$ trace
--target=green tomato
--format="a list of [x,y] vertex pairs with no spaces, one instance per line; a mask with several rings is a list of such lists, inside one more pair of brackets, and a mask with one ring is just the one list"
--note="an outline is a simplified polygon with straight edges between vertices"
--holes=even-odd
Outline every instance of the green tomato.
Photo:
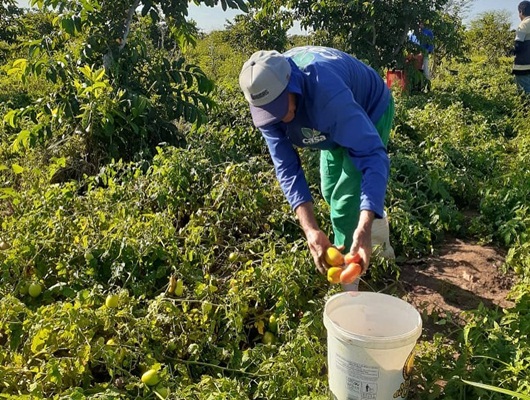
[[107,308],[117,308],[119,304],[119,296],[114,294],[112,295],[109,294],[106,299],[105,304]]
[[38,283],[31,283],[28,288],[28,292],[31,297],[35,298],[39,296],[41,294],[42,290],[42,286]]
[[184,291],[184,283],[182,279],[178,279],[176,282],[176,287],[174,291],[174,294],[177,296],[182,296],[182,295]]
[[276,342],[276,338],[274,334],[271,332],[270,331],[266,331],[263,336],[262,340],[264,344],[273,344]]
[[233,252],[229,254],[228,260],[231,262],[235,262],[237,261],[239,257],[238,258],[238,253],[234,252]]
[[149,386],[153,386],[157,384],[160,380],[157,370],[151,369],[142,374],[141,381],[145,384]]
[[272,332],[276,332],[277,330],[277,319],[275,315],[271,315],[269,319],[269,328]]

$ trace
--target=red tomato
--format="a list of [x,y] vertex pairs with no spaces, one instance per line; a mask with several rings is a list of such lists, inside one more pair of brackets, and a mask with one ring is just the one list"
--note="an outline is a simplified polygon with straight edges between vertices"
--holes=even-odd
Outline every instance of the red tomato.
[[360,257],[359,253],[351,254],[353,253],[347,253],[344,257],[345,264],[348,265],[352,263],[356,263],[360,264],[361,260],[361,255]]
[[343,284],[348,284],[352,283],[359,277],[362,272],[362,268],[360,264],[356,263],[350,263],[342,272],[340,276],[340,282]]

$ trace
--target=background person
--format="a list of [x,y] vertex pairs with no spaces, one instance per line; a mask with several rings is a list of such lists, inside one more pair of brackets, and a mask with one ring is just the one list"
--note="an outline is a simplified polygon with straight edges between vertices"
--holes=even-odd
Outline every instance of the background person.
[[409,41],[415,44],[421,48],[422,52],[421,51],[422,57],[421,70],[423,73],[425,78],[430,81],[431,77],[429,62],[430,56],[434,51],[434,34],[432,30],[428,28],[427,29],[421,21],[419,27],[420,39],[415,35],[413,31],[410,31],[408,35]]
[[512,72],[514,74],[517,85],[524,93],[529,94],[530,92],[530,1],[522,1],[518,6],[519,16],[521,21],[516,31],[513,53],[515,56]]
[[332,243],[318,225],[314,214],[312,198],[296,147],[320,148],[320,172],[323,197],[329,203],[335,246],[348,249],[352,253],[359,253],[362,259],[363,272],[367,270],[372,252],[372,222],[385,216],[384,203],[389,172],[389,160],[386,150],[394,113],[394,104],[390,91],[376,71],[350,55],[332,48],[305,46],[292,49],[283,54],[273,51],[257,51],[244,63],[239,78],[240,86],[249,104],[254,124],[261,132],[268,146],[279,184],[299,220],[306,237],[317,270],[324,275],[328,269],[323,256]]

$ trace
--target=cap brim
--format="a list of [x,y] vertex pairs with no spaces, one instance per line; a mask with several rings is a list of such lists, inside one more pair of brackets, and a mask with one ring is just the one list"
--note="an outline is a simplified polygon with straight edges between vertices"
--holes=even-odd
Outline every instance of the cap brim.
[[286,88],[278,97],[271,102],[259,107],[250,105],[250,110],[255,127],[262,127],[280,122],[287,114],[289,107],[289,100],[288,91]]

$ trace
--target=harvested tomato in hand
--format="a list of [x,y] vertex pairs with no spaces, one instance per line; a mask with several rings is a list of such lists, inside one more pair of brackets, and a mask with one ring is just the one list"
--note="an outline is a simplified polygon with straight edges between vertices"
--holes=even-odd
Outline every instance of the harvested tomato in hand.
[[343,268],[341,267],[332,267],[328,269],[327,274],[327,279],[330,283],[335,284],[340,282],[340,277],[343,270]]
[[340,283],[343,284],[348,284],[352,283],[360,276],[362,272],[362,268],[360,264],[356,263],[351,263],[341,272],[340,277]]
[[327,264],[331,267],[335,267],[342,266],[344,263],[344,258],[341,252],[335,247],[331,246],[326,251],[325,256],[325,260]]
[[359,253],[351,254],[353,253],[347,253],[344,257],[344,261],[346,265],[348,265],[352,263],[356,263],[360,264],[361,262],[361,257]]

